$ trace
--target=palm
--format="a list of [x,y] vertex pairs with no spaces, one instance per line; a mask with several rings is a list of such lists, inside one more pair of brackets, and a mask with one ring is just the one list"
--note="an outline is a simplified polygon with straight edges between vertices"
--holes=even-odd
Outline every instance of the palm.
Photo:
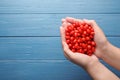
[[[103,32],[98,26],[94,20],[82,20],[84,21],[87,23],[92,25],[94,29],[95,33],[94,39],[96,43],[96,48],[95,55],[98,57],[100,57],[101,53],[102,55],[102,50],[104,47],[104,46],[107,42],[107,40]],[[69,23],[73,23],[77,21],[81,22],[83,21],[79,19],[80,20],[72,18],[71,18],[67,18],[63,20],[63,25],[62,25],[65,30],[66,27],[68,22]],[[63,34],[65,37],[64,33]],[[66,24],[66,22],[67,22],[67,23]],[[65,40],[65,39],[64,38],[64,40]]]
[[83,67],[87,66],[90,62],[95,61],[99,60],[98,59],[95,55],[89,56],[84,54],[78,53],[73,53],[74,58],[71,60],[72,62],[79,65]]
[[96,56],[94,55],[90,56],[83,54],[77,53],[73,53],[68,47],[68,46],[65,41],[65,32],[66,26],[69,24],[66,22],[65,21],[60,29],[62,41],[62,43],[64,51],[65,54],[64,54],[66,57],[67,58],[74,63],[84,67],[85,66],[88,64],[90,63],[88,62],[97,61],[98,60]]

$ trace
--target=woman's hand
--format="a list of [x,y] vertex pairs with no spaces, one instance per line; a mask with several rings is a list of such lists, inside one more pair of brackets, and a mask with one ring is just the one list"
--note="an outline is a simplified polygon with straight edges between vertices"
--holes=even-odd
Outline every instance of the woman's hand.
[[63,25],[65,22],[70,23],[75,23],[76,21],[80,22],[84,22],[90,24],[93,28],[95,33],[94,38],[95,43],[96,41],[96,48],[94,54],[95,56],[102,59],[107,63],[117,69],[120,70],[120,63],[119,65],[120,57],[120,49],[116,47],[110,43],[109,42],[105,36],[103,32],[94,20],[89,20],[83,19],[85,20],[76,19],[68,17],[65,19],[63,19]]
[[99,62],[96,56],[94,55],[90,56],[80,53],[74,53],[71,51],[66,43],[65,38],[65,30],[67,26],[68,25],[71,23],[64,21],[62,26],[60,27],[61,39],[64,52],[65,57],[71,61],[72,62],[78,65],[84,67],[82,68],[87,68],[87,67],[96,63]]
[[[104,55],[104,51],[105,52],[108,45],[109,44],[110,44],[105,36],[103,32],[94,20],[88,20],[86,19],[82,20],[69,17],[66,17],[68,18],[62,19],[63,25],[64,26],[66,22],[67,23],[75,23],[77,21],[78,22],[82,22],[80,23],[84,22],[91,25],[93,28],[95,33],[94,40],[96,43],[96,49],[94,54],[98,57],[101,58],[102,55]],[[63,28],[64,28],[65,27],[63,27]]]

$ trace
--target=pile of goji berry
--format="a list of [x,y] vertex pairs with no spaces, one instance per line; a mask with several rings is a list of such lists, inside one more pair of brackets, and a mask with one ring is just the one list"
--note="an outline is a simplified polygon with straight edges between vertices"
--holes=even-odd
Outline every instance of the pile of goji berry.
[[91,25],[84,22],[84,23],[77,22],[73,24],[72,23],[66,27],[65,33],[66,43],[67,43],[69,47],[72,52],[77,52],[89,55],[91,56],[94,52],[95,50],[96,44],[94,40],[94,35],[95,35],[93,27]]

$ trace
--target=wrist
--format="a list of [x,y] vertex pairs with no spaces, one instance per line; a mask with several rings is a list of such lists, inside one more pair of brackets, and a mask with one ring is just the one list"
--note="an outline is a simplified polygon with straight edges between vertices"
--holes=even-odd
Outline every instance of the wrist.
[[94,57],[93,56],[91,60],[89,60],[89,63],[84,67],[86,71],[90,71],[88,70],[91,69],[96,66],[96,65],[100,63],[98,59]]
[[107,40],[101,48],[101,51],[104,52],[107,50],[108,50],[108,46],[110,46],[109,40],[108,42]]
[[115,80],[119,80],[117,76],[115,75],[109,70],[101,63],[99,61],[95,61],[91,63],[90,63],[86,69],[86,70],[91,76],[94,80],[111,80],[109,79]]
[[101,57],[101,59],[105,60],[107,57],[111,55],[112,56],[111,52],[112,53],[113,50],[114,52],[114,46],[109,42],[107,42],[105,47],[103,48],[101,52],[102,52]]
[[109,41],[106,41],[102,47],[100,48],[99,49],[100,53],[99,51],[99,57],[102,58],[109,52],[111,44]]

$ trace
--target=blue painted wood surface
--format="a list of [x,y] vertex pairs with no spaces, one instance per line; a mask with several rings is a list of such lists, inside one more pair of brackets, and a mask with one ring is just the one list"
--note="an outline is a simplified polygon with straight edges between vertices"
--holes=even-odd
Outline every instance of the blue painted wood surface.
[[104,31],[106,35],[111,35],[120,36],[119,25],[120,18],[120,14],[1,14],[0,17],[0,23],[1,27],[0,32],[0,36],[60,36],[59,32],[59,28],[61,24],[61,19],[67,16],[69,16],[77,18],[81,18],[84,19],[82,18],[93,19],[97,21],[97,22],[101,27]]
[[54,1],[48,0],[43,0],[45,1],[37,0],[24,0],[26,1],[22,0],[1,0],[0,3],[0,13],[120,13],[120,9],[119,5],[120,1],[118,0],[114,1],[110,0],[96,0],[90,1],[92,0],[52,0]]
[[[91,78],[82,68],[77,66],[78,65],[73,64],[67,60],[66,59],[63,54],[61,45],[60,38],[59,28],[61,24],[61,18],[63,18],[67,16],[69,16],[77,18],[82,18],[92,19],[96,20],[100,27],[102,28],[106,35],[109,41],[114,45],[118,47],[120,47],[120,28],[119,30],[120,24],[119,25],[120,19],[120,0],[112,1],[114,0],[59,0],[7,0],[0,0],[0,80],[91,80]],[[105,62],[101,61],[107,67],[118,76],[120,77],[120,72],[107,64]]]

